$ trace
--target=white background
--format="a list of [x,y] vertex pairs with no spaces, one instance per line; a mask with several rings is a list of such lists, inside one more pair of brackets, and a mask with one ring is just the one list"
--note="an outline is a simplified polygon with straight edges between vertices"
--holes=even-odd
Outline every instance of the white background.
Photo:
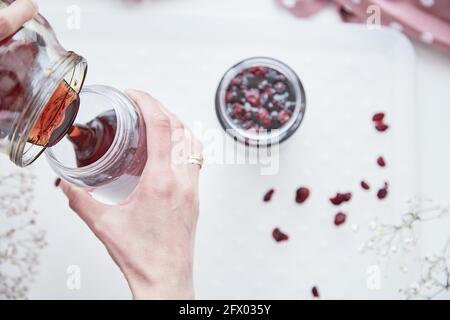
[[[418,133],[421,169],[420,174],[421,186],[423,193],[438,202],[450,201],[450,189],[448,185],[450,178],[450,171],[448,167],[450,160],[449,140],[450,136],[450,127],[447,123],[450,119],[450,57],[415,42],[417,69],[416,75],[418,115]],[[199,0],[161,0],[159,1],[149,1],[140,5],[140,10],[152,10],[162,17],[176,15],[195,16],[260,17],[274,20],[281,19],[286,20],[295,19],[284,10],[279,8],[270,0],[229,0],[225,1]],[[61,265],[54,274],[46,270],[44,278],[40,278],[38,282],[38,288],[46,287],[45,292],[32,290],[32,297],[57,298],[61,288],[65,283],[65,274],[59,271],[65,267]],[[56,30],[60,28],[58,24],[64,23],[67,5],[77,4],[76,1],[47,1],[40,0],[40,4],[42,13],[50,19]],[[110,6],[119,6],[124,4],[119,1],[78,1],[83,11],[98,12],[100,19]],[[423,243],[424,250],[432,250],[441,239],[436,239],[434,235],[449,229],[448,224],[427,226],[434,232],[424,232]],[[316,23],[321,26],[328,26],[332,29],[333,25],[341,23],[334,10],[330,8],[310,19],[312,23]],[[115,287],[116,291],[108,292],[109,282],[104,283],[105,297],[127,297],[125,284],[123,282]],[[59,253],[67,258],[62,257],[61,261],[68,261],[73,250],[79,250],[77,243],[67,243],[67,252]],[[101,252],[99,248],[85,248],[85,260],[102,261],[107,257],[91,257],[89,252]],[[68,229],[66,238],[60,241],[72,239],[77,236],[77,232]],[[57,223],[62,221],[55,217],[47,217],[46,223]],[[77,218],[73,217],[70,222],[82,228]],[[45,255],[54,257],[56,253],[48,249]],[[83,297],[98,297],[97,293],[92,295],[83,293]],[[100,266],[96,274],[103,273]],[[53,177],[47,177],[50,184]],[[117,278],[121,276],[116,269]]]

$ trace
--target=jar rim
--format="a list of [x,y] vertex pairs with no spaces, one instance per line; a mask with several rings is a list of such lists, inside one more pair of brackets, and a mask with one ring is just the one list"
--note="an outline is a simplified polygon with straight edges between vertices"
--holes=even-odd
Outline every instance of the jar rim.
[[[304,87],[297,74],[292,68],[285,63],[277,59],[269,57],[257,56],[259,57],[251,57],[240,61],[227,70],[220,81],[216,92],[215,103],[217,116],[221,125],[228,134],[239,141],[248,145],[261,146],[268,146],[275,143],[281,143],[291,136],[298,128],[303,120],[306,107],[306,97]],[[283,125],[279,129],[265,130],[264,134],[250,132],[236,125],[226,113],[226,109],[225,94],[232,79],[241,72],[247,69],[256,66],[261,66],[273,69],[284,75],[288,79],[294,90],[296,106],[288,122]]]
[[112,164],[117,157],[120,157],[122,150],[127,144],[129,137],[126,133],[127,128],[124,124],[129,116],[130,107],[134,108],[133,102],[120,91],[112,87],[101,85],[85,85],[80,92],[80,101],[82,101],[82,97],[88,95],[98,95],[109,100],[117,118],[116,131],[112,144],[105,153],[96,161],[88,165],[80,167],[76,167],[68,166],[59,161],[51,148],[45,149],[45,154],[52,169],[60,176],[64,179],[79,185],[79,180],[103,172]]

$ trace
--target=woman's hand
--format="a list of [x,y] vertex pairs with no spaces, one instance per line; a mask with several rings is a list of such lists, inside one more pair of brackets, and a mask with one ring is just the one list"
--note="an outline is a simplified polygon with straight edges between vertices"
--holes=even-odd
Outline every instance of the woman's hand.
[[121,269],[125,276],[135,299],[192,299],[194,295],[192,269],[195,234],[198,215],[198,192],[199,166],[187,163],[172,159],[172,150],[175,144],[171,138],[177,133],[177,143],[184,145],[187,155],[200,155],[202,151],[201,143],[193,137],[191,133],[176,116],[167,111],[159,102],[146,93],[135,91],[127,91],[128,96],[140,107],[146,125],[148,160],[139,184],[133,193],[125,203],[113,206],[102,204],[93,199],[89,193],[65,182],[61,182],[60,186],[68,198],[70,206],[85,222],[106,247],[111,256]]
[[5,8],[0,10],[0,41],[15,33],[25,22],[31,19],[38,13],[38,8],[34,1],[28,0],[17,0],[9,6]]

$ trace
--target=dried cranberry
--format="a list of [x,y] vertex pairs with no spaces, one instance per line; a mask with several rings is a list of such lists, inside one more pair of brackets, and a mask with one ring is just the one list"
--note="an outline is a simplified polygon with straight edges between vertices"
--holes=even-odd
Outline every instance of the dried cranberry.
[[61,179],[59,178],[57,178],[54,183],[55,187],[58,187],[60,185],[61,181]]
[[377,195],[378,199],[382,200],[387,197],[388,193],[388,190],[386,186],[378,190]]
[[265,76],[268,70],[266,67],[260,66],[257,66],[249,68],[249,72],[254,73],[256,75],[261,76]]
[[380,155],[377,159],[377,162],[380,167],[385,167],[386,163],[383,157],[381,156]]
[[287,241],[289,238],[289,236],[281,231],[279,228],[275,228],[272,233],[272,235],[275,241],[278,242]]
[[287,112],[283,110],[279,112],[278,117],[278,121],[282,124],[284,124],[289,121],[291,115]]
[[343,202],[347,202],[351,200],[352,196],[353,195],[349,192],[345,193],[338,193],[333,197],[329,199],[331,203],[335,205],[339,205],[343,203]]
[[369,184],[367,182],[363,181],[361,181],[361,187],[366,190],[369,190],[370,188]]
[[319,291],[317,287],[315,285],[311,290],[312,296],[317,298],[320,297]]
[[249,103],[254,107],[260,107],[261,103],[260,99],[255,97],[249,97],[245,100]]
[[264,196],[263,199],[264,202],[268,202],[271,201],[273,195],[275,191],[274,189],[271,189],[267,191]]
[[305,202],[309,196],[310,194],[310,190],[306,187],[301,187],[297,189],[296,194],[296,202],[300,204]]
[[377,123],[375,127],[376,129],[377,130],[381,132],[382,132],[386,131],[389,127],[389,126],[383,123]]
[[338,212],[335,216],[334,223],[337,227],[338,226],[342,224],[345,223],[346,219],[346,214],[342,213],[343,212]]
[[383,121],[383,120],[385,116],[386,115],[382,112],[377,112],[379,113],[375,113],[372,118],[372,121],[377,122]]
[[226,93],[225,100],[228,104],[229,103],[237,101],[237,93],[234,91],[229,91]]

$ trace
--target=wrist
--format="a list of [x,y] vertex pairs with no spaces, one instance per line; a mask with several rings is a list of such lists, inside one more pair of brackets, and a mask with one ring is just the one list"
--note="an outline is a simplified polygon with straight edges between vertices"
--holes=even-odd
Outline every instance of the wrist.
[[184,277],[177,277],[174,275],[163,277],[153,280],[143,276],[138,276],[126,277],[134,300],[151,300],[155,299],[168,300],[191,300],[195,298],[195,293],[193,285],[192,276]]

